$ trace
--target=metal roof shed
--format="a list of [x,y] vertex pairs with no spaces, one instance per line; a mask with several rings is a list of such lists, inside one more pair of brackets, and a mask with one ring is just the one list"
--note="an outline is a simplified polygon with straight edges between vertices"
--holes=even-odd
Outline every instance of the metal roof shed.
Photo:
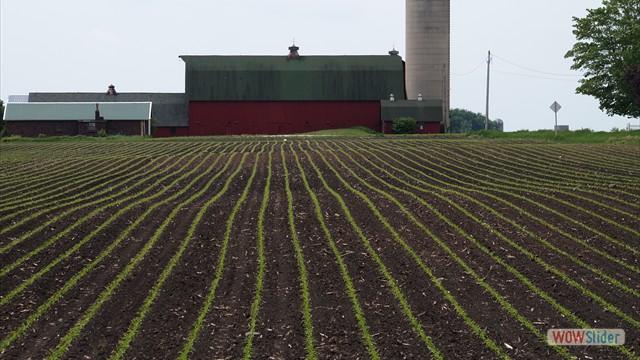
[[4,116],[4,121],[85,121],[94,119],[97,104],[101,115],[106,120],[137,121],[148,121],[151,117],[151,102],[126,103],[31,103],[7,103]]
[[435,133],[440,132],[440,124],[443,112],[442,102],[439,100],[425,100],[421,101],[411,100],[398,100],[392,101],[384,99],[381,103],[381,119],[386,128],[390,128],[394,119],[402,117],[409,117],[416,120],[419,127],[418,131],[424,133]]
[[[150,133],[152,103],[148,102],[114,103],[7,103],[5,110],[4,118],[11,133],[26,136],[33,136],[41,133],[47,135],[71,135],[84,134],[83,129],[89,132],[95,132],[98,127],[106,130],[111,133],[133,135],[144,135]],[[81,126],[81,122],[87,124]],[[96,124],[102,124],[97,127]]]

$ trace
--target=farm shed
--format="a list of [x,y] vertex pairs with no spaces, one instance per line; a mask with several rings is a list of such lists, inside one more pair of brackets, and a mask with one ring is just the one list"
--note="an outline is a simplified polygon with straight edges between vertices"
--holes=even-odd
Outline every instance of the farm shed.
[[424,100],[416,101],[396,100],[392,101],[388,100],[381,101],[381,118],[384,125],[383,133],[392,133],[392,126],[393,120],[402,117],[409,117],[415,119],[417,123],[417,132],[422,134],[431,133],[439,133],[441,129],[441,122],[443,109],[440,100]]
[[137,135],[143,136],[148,133],[151,116],[151,102],[117,103],[79,103],[73,102],[43,103],[31,102],[23,103],[11,102],[6,105],[4,117],[9,134],[30,137],[38,136],[42,134],[47,136],[76,135],[97,135],[99,131],[103,130],[110,134]]
[[155,126],[154,136],[185,136],[189,135],[189,124],[188,107],[186,97],[184,93],[161,93],[139,92],[115,92],[111,94],[108,91],[99,93],[92,92],[46,93],[37,92],[28,94],[28,102],[69,102],[104,103],[117,103],[148,102],[152,103],[152,111],[151,115]]

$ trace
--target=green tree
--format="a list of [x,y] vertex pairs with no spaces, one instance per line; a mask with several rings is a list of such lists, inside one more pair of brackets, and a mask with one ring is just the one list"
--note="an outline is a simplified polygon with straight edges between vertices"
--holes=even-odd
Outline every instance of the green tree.
[[[450,110],[450,129],[451,133],[468,133],[485,129],[485,115],[467,110],[457,108]],[[497,121],[489,120],[488,126],[489,130],[498,130],[499,128]]]
[[4,137],[6,134],[6,124],[4,120],[4,112],[5,108],[3,100],[0,100],[0,137]]
[[605,111],[609,115],[619,115],[629,117],[640,117],[640,106],[636,101],[636,95],[633,90],[633,77],[627,74],[632,74],[634,67],[640,66],[640,0],[603,0],[603,7],[588,10],[588,14],[583,18],[574,17],[574,33],[577,41],[571,50],[566,53],[565,58],[573,58],[572,70],[584,70],[585,75],[580,81],[580,86],[576,89],[577,93],[593,96],[599,101],[601,110]]
[[410,117],[400,117],[393,120],[392,127],[394,134],[415,134],[417,129],[417,121]]

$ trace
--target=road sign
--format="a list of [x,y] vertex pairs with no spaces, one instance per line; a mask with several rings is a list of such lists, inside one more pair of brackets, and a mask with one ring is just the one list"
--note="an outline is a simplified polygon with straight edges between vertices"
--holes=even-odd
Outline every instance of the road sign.
[[554,102],[550,107],[550,108],[555,114],[555,126],[554,128],[556,136],[558,131],[557,118],[557,114],[560,109],[561,109],[561,105],[558,102],[554,101]]

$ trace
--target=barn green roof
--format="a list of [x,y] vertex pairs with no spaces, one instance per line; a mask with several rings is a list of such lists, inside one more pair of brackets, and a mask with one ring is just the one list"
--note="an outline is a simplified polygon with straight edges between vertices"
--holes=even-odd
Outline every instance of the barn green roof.
[[[89,121],[95,119],[96,103],[7,103],[4,116],[5,121]],[[136,103],[99,103],[100,116],[107,120],[149,120],[151,113],[151,102],[138,102]]]
[[303,101],[307,100],[322,101],[340,101],[377,100],[388,99],[390,94],[394,94],[397,99],[404,99],[404,63],[400,56],[302,56],[298,59],[289,59],[285,56],[186,56],[180,56],[186,65],[185,87],[188,101]]

